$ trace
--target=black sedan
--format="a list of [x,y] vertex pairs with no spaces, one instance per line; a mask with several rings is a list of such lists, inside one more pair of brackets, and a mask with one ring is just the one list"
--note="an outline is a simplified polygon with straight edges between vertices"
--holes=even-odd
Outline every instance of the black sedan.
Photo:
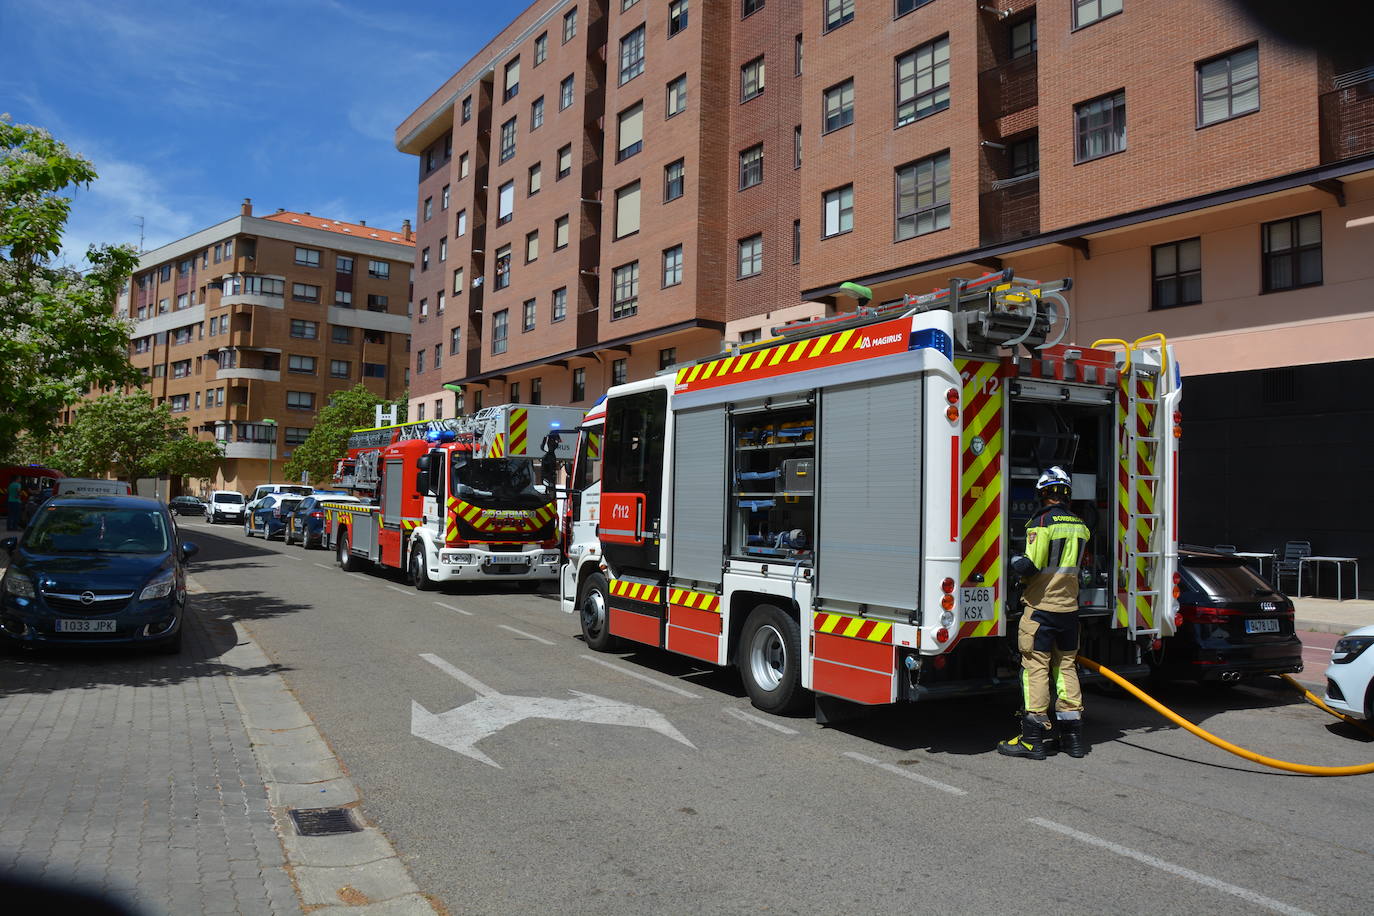
[[169,510],[178,515],[192,515],[203,516],[205,512],[205,504],[199,499],[193,496],[178,496],[170,500],[168,504]]
[[1152,653],[1150,662],[1157,676],[1211,682],[1234,682],[1247,677],[1299,672],[1303,668],[1302,645],[1296,634],[1293,603],[1257,574],[1243,559],[1229,554],[1181,550],[1177,583],[1179,590],[1176,635],[1165,639],[1162,652]]
[[176,543],[177,529],[166,507],[153,498],[123,497],[58,497],[45,502],[21,537],[0,541],[10,555],[10,564],[0,583],[0,638],[12,645],[141,645],[172,653],[180,651],[187,595],[185,564],[199,549],[192,543]]
[[317,492],[300,500],[288,518],[283,539],[285,544],[299,543],[306,549],[316,546],[323,546],[325,515],[321,503],[341,503],[348,504],[360,502],[357,498],[340,493],[323,493]]

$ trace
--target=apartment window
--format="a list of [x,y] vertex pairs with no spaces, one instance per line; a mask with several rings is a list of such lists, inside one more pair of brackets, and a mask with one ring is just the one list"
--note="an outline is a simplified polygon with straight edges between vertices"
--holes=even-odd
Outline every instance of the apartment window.
[[390,275],[390,263],[385,261],[381,261],[369,260],[368,273],[369,277],[377,279],[389,279]]
[[763,179],[763,144],[760,143],[743,151],[739,155],[739,189],[742,190],[761,183]]
[[522,332],[528,332],[534,330],[536,326],[537,299],[530,299],[522,302]]
[[823,193],[823,237],[829,237],[853,231],[853,184]]
[[511,279],[511,245],[504,245],[496,251],[496,265],[495,288],[499,290],[509,287]]
[[288,390],[286,394],[286,406],[292,409],[313,410],[315,405],[315,396],[313,392],[292,391]]
[[503,225],[513,219],[514,187],[513,181],[507,181],[498,188],[498,225]]
[[1081,28],[1107,17],[1121,12],[1123,7],[1123,0],[1074,0],[1074,28]]
[[191,359],[177,361],[172,363],[173,378],[182,378],[189,377],[191,373]]
[[761,338],[761,329],[751,329],[740,332],[739,339],[739,344],[749,344],[758,342]]
[[799,264],[801,256],[801,227],[800,220],[794,220],[793,224],[792,245],[792,256],[793,264]]
[[430,257],[430,248],[426,247],[421,250],[420,268],[423,273],[429,269]]
[[449,351],[450,355],[458,355],[461,350],[461,328],[454,328],[450,329]]
[[531,132],[538,129],[544,123],[544,97],[540,96],[531,103],[530,124],[530,128]]
[[338,307],[352,308],[351,291],[336,290],[334,297],[334,305]]
[[615,218],[615,238],[618,239],[638,232],[640,227],[640,182],[637,181],[616,191],[615,196],[616,209]]
[[569,243],[569,219],[568,215],[563,215],[555,219],[555,250],[560,250],[566,247]]
[[763,238],[760,233],[738,241],[738,277],[743,278],[757,275],[762,272],[763,260]]
[[452,291],[455,296],[463,294],[464,288],[464,268],[456,268],[453,272],[453,280]]
[[445,312],[446,305],[444,292],[441,291],[436,294],[436,316],[442,316]]
[[929,114],[948,108],[950,97],[949,84],[950,70],[949,41],[947,36],[921,46],[897,58],[896,65],[897,89],[896,126],[901,127]]
[[1029,17],[1021,19],[1010,26],[1009,33],[1009,51],[1011,59],[1016,59],[1036,53],[1037,49],[1037,21],[1033,12]]
[[176,310],[183,310],[189,307],[190,303],[190,298],[188,294],[183,293],[178,295],[176,301]]
[[330,376],[334,378],[349,378],[351,374],[351,365],[349,361],[341,360],[330,360]]
[[669,39],[687,28],[689,16],[689,5],[688,0],[671,0],[668,9],[668,25],[667,34]]
[[577,30],[577,9],[573,8],[563,16],[562,42],[566,43],[576,36]]
[[438,258],[439,262],[446,262],[448,242],[447,238],[440,239]]
[[804,43],[802,34],[797,34],[794,39],[794,76],[799,77],[803,75],[803,63]]
[[824,91],[823,120],[823,132],[827,133],[844,127],[853,123],[853,80],[849,79]]
[[1018,177],[1035,174],[1039,171],[1038,150],[1038,135],[1033,135],[1024,139],[1014,141],[1009,144],[1008,155],[1010,163],[1011,177]]
[[429,314],[428,298],[422,298],[420,301],[418,313],[418,318],[420,323],[426,322]]
[[455,237],[461,237],[466,234],[467,228],[467,217],[466,210],[462,209],[456,214],[455,225]]
[[[185,276],[190,272],[192,265],[192,259],[183,259],[178,262],[177,267],[178,275]],[[318,266],[318,259],[317,261],[315,266]],[[298,253],[302,249],[297,249]]]
[[613,287],[612,320],[633,316],[637,313],[639,264],[637,260],[613,269]]
[[425,198],[422,211],[423,221],[427,222],[432,218],[433,208],[433,197]]
[[798,124],[794,129],[794,169],[799,169],[802,164],[802,127]]
[[741,18],[745,18],[762,8],[765,4],[765,0],[742,0],[741,5],[742,10],[741,14]]
[[463,179],[468,176],[470,163],[469,154],[465,152],[459,156],[459,180]]
[[161,314],[168,312],[170,307],[170,298],[165,297],[158,300],[158,313]]
[[308,356],[288,355],[288,371],[293,373],[312,374],[316,373],[316,358]]
[[[417,403],[416,408],[416,420],[421,421],[425,420],[425,404],[421,403]],[[418,372],[423,370],[417,370]]]
[[684,192],[684,183],[685,169],[684,160],[680,159],[668,164],[665,168],[665,191],[664,198],[665,202],[682,197]]
[[551,321],[555,322],[563,320],[566,316],[567,312],[567,288],[560,288],[553,291],[551,302]]
[[638,103],[618,114],[618,145],[617,162],[622,161],[640,152],[643,147],[643,103]]
[[389,300],[389,296],[382,294],[368,294],[367,299],[367,310],[383,312],[387,311]]
[[536,377],[530,380],[531,389],[529,403],[533,405],[538,405],[542,404],[542,378]]
[[290,323],[290,336],[294,338],[307,339],[316,339],[318,334],[318,322],[310,321],[299,319],[292,319]]
[[461,104],[461,123],[465,124],[471,119],[472,111],[472,98],[469,96],[464,98]]
[[1226,55],[1197,64],[1198,127],[1205,126],[1239,116],[1259,109],[1258,46],[1252,45]]
[[166,374],[166,364],[158,364],[153,367],[153,378],[163,378]]
[[762,55],[742,65],[741,71],[741,102],[745,102],[757,96],[763,92],[765,87],[765,61]]
[[1076,162],[1082,162],[1119,152],[1126,148],[1125,99],[1123,90],[1075,106]]
[[540,163],[536,163],[529,168],[528,173],[527,196],[532,196],[536,194],[541,190],[542,184],[542,167]]
[[501,354],[507,352],[508,338],[508,309],[503,309],[494,313],[492,329],[492,354]]
[[621,11],[623,12],[629,9],[638,3],[640,0],[621,0]]
[[499,162],[506,162],[515,155],[516,147],[516,134],[517,118],[511,118],[501,125],[500,132],[500,143]]
[[950,158],[947,151],[896,169],[896,216],[895,239],[899,241],[950,227]]
[[362,376],[366,378],[384,378],[386,375],[386,368],[385,364],[371,363],[364,362],[362,365]]
[[683,246],[679,244],[666,249],[662,253],[662,286],[665,288],[678,285],[682,282],[683,266]]
[[576,402],[584,400],[586,396],[585,377],[585,368],[575,368],[572,374],[572,380],[571,401]]
[[525,262],[529,263],[537,260],[539,252],[539,235],[537,229],[526,234],[525,245]]
[[159,271],[159,278],[160,282],[169,282],[171,278],[172,265],[169,263],[160,266]]
[[572,166],[572,150],[571,143],[559,149],[557,155],[557,179],[565,178],[571,172]]
[[625,384],[628,378],[627,371],[627,361],[624,357],[612,360],[611,385],[620,385]]
[[622,38],[620,42],[620,64],[619,81],[621,85],[642,74],[645,67],[645,26],[640,25]]
[[284,441],[287,446],[295,446],[302,445],[308,438],[311,432],[311,428],[293,427],[284,427]]
[[354,267],[354,258],[340,255],[336,257],[336,272],[342,274],[352,274]]
[[560,88],[559,107],[560,111],[568,108],[573,104],[574,98],[574,76],[570,74],[560,82]]
[[[217,243],[214,247],[214,263],[219,263],[222,258],[222,245]],[[145,275],[139,278],[139,288],[142,289],[146,288],[148,277],[149,276]]]
[[668,83],[666,89],[665,117],[670,118],[686,110],[687,102],[687,76],[683,74]]
[[825,0],[825,19],[824,30],[827,32],[839,27],[853,20],[854,16],[854,0]]
[[1319,285],[1323,282],[1322,263],[1321,216],[1319,212],[1263,224],[1262,233],[1264,273],[1262,290],[1269,292]]
[[189,398],[189,394],[182,394],[180,395],[172,395],[169,399],[169,404],[171,412],[184,412],[190,409]]
[[298,247],[295,250],[295,264],[302,266],[315,267],[319,267],[321,262],[321,254],[320,250]]
[[1200,237],[1154,246],[1152,250],[1153,282],[1152,308],[1161,309],[1201,303],[1201,252]]
[[665,348],[659,350],[659,369],[663,370],[675,365],[677,361],[676,352],[676,348]]
[[504,72],[504,83],[503,102],[512,100],[519,93],[520,63],[518,56],[505,65]]
[[435,344],[433,350],[433,358],[432,363],[435,370],[441,369],[442,353],[442,344]]
[[351,344],[352,340],[352,328],[347,326],[331,325],[331,342],[341,344]]

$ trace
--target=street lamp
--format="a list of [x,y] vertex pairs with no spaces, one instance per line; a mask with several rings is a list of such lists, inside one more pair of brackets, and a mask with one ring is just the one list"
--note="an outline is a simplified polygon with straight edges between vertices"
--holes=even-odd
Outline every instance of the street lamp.
[[272,462],[276,452],[276,432],[277,420],[269,418],[265,418],[261,420],[261,424],[272,428],[272,437],[270,450],[268,458],[268,484],[272,483]]

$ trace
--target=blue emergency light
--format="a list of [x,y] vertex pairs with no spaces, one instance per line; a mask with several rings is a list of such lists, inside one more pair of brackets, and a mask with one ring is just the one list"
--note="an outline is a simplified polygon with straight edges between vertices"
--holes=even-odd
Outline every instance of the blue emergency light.
[[561,427],[561,421],[553,421],[549,424],[551,429],[557,429]]
[[426,441],[435,444],[450,442],[456,440],[456,433],[451,430],[439,430],[435,429],[428,432],[425,437]]

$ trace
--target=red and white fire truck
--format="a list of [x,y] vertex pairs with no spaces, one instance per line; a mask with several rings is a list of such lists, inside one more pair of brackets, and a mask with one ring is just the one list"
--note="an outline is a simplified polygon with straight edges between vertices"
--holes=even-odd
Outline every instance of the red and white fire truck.
[[1024,548],[1024,522],[1038,505],[1034,485],[1041,470],[1056,464],[1073,474],[1073,508],[1093,530],[1081,576],[1082,653],[1126,672],[1143,672],[1146,653],[1174,631],[1181,375],[1163,336],[1078,347],[1059,343],[1068,325],[1067,280],[1041,285],[1001,271],[920,296],[780,329],[774,337],[616,388],[584,419],[561,595],[563,610],[579,613],[587,644],[603,651],[625,640],[660,647],[712,664],[737,666],[755,706],[771,712],[796,711],[814,698],[822,721],[845,707],[829,697],[870,705],[1015,689],[1019,669],[1014,622],[1020,607],[1008,561]]
[[556,577],[559,564],[556,473],[559,462],[569,462],[574,454],[573,430],[583,412],[574,408],[511,404],[486,408],[469,417],[358,430],[350,437],[348,454],[339,464],[336,482],[363,499],[364,503],[323,502],[325,547],[335,550],[340,567],[349,572],[364,562],[404,570],[417,589],[430,589],[440,582],[485,578],[534,583]]

